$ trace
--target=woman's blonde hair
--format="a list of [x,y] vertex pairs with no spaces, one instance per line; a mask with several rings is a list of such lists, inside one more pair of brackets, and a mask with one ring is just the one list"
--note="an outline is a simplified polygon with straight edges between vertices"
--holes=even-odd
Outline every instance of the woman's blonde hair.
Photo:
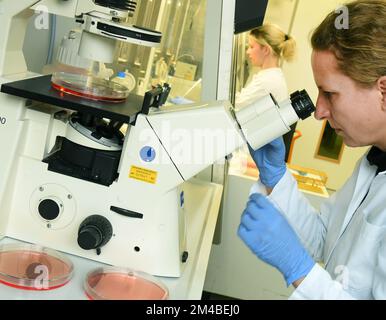
[[296,46],[296,42],[293,37],[288,35],[277,26],[273,24],[264,24],[264,25],[254,29],[249,34],[261,45],[267,45],[272,48],[273,54],[279,58],[287,61],[291,61],[295,55]]
[[311,40],[311,45],[314,50],[331,50],[335,55],[338,61],[338,66],[342,72],[364,87],[373,86],[380,77],[386,75],[386,0],[361,0],[351,2],[344,5],[348,10],[348,30],[336,24],[344,17],[340,16],[344,11],[331,12],[318,27],[314,30]]

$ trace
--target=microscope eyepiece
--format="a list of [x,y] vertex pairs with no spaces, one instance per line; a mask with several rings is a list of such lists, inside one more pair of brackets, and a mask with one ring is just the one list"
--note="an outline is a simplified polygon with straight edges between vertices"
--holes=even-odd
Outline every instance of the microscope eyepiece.
[[299,118],[303,120],[307,118],[315,111],[315,107],[306,90],[301,90],[303,91],[296,91],[290,95],[290,97],[291,103],[295,111]]

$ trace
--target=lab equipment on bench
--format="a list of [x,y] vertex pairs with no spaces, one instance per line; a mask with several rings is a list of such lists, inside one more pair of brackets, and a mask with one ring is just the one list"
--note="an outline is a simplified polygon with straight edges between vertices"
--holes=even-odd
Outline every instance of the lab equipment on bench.
[[94,3],[91,1],[79,1],[75,13],[76,21],[80,24],[82,32],[79,40],[76,36],[76,32],[70,33],[67,41],[63,42],[63,47],[60,57],[63,61],[63,53],[69,50],[71,46],[78,45],[78,54],[83,60],[94,61],[87,72],[81,69],[76,72],[74,68],[72,72],[57,71],[53,73],[52,80],[53,87],[59,91],[89,99],[112,102],[120,102],[127,98],[130,91],[129,88],[117,82],[100,77],[100,69],[99,67],[101,63],[113,63],[117,40],[125,42],[153,47],[160,44],[161,38],[161,34],[158,32],[130,25],[125,22],[129,11],[135,10],[135,2],[118,0],[114,1],[101,0]]
[[129,92],[133,90],[135,88],[136,82],[136,81],[133,75],[126,70],[127,71],[121,71],[117,73],[117,76],[112,78],[112,81],[120,84],[127,88],[129,91]]
[[[8,67],[13,60],[21,57],[12,41],[5,41],[0,48],[0,118],[6,120],[0,126],[0,158],[0,235],[46,246],[58,250],[108,264],[131,268],[160,276],[179,277],[190,258],[185,238],[190,226],[185,223],[184,204],[188,196],[183,183],[217,160],[229,154],[247,142],[255,149],[290,130],[289,126],[299,119],[307,117],[315,110],[305,90],[294,94],[288,100],[278,103],[269,95],[254,104],[238,111],[227,101],[218,101],[166,108],[159,107],[165,102],[170,88],[166,85],[147,93],[144,97],[131,94],[124,100],[115,103],[86,99],[51,88],[51,76],[31,76]],[[77,17],[84,24],[79,53],[93,60],[105,58],[95,53],[96,48],[110,46],[113,39],[128,40],[142,44],[152,44],[159,41],[159,37],[145,30],[140,34],[125,26],[121,27],[119,20],[124,14],[118,1],[46,1],[40,1],[54,13]],[[1,30],[9,32],[14,24],[21,24],[25,28],[30,6],[37,1],[5,1],[6,18],[0,21]],[[128,128],[124,136],[121,129],[124,125]]]

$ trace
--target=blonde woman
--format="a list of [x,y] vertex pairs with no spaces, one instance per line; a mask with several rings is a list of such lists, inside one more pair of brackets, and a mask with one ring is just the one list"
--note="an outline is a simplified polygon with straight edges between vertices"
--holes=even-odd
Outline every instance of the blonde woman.
[[[247,55],[252,65],[259,68],[259,72],[255,73],[247,86],[242,89],[240,93],[236,94],[236,108],[242,108],[251,104],[260,98],[268,94],[272,94],[275,99],[279,102],[288,99],[289,95],[285,78],[282,70],[280,66],[283,61],[290,61],[294,58],[296,47],[296,43],[293,37],[288,35],[277,26],[272,24],[265,24],[251,31],[248,37],[248,44]],[[287,154],[288,154],[289,148],[295,128],[294,124],[289,132],[283,136],[285,145],[287,146]],[[287,155],[285,155],[285,159],[287,159]]]
[[247,54],[252,65],[257,67],[261,70],[254,75],[252,79],[246,87],[241,90],[236,96],[236,106],[241,108],[252,103],[261,97],[271,93],[279,102],[288,98],[288,91],[286,81],[280,65],[282,61],[290,61],[294,58],[296,44],[294,39],[288,35],[275,25],[271,24],[266,24],[251,31],[248,38],[248,45]]
[[[264,179],[255,185],[246,208],[243,213],[238,233],[247,246],[261,259],[275,267],[282,273],[288,285],[292,284],[296,289],[291,297],[295,299],[386,299],[386,13],[386,0],[362,0],[345,4],[348,14],[348,29],[335,27],[340,11],[332,11],[313,33],[311,41],[313,52],[311,61],[315,82],[319,90],[315,114],[317,120],[327,120],[338,135],[342,136],[345,144],[351,147],[370,146],[369,152],[359,161],[355,170],[344,186],[316,211],[297,189],[297,184],[285,166],[284,159],[276,155],[283,153],[283,144],[269,145],[252,153]],[[324,268],[315,262],[322,262]]]

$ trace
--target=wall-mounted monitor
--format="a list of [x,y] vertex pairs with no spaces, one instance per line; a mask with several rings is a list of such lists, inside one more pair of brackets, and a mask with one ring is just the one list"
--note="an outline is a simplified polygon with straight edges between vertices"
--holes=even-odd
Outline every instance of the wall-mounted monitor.
[[268,0],[236,0],[235,17],[235,34],[243,32],[248,31],[259,26],[263,24],[263,22],[268,2]]

